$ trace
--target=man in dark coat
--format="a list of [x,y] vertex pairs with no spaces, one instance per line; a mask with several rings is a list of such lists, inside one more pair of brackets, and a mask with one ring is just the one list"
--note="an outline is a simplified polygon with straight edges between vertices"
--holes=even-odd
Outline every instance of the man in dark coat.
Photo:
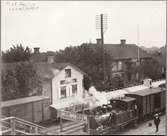
[[159,122],[160,124],[160,119],[159,114],[155,114],[154,117],[154,123],[156,127],[156,132],[158,132]]

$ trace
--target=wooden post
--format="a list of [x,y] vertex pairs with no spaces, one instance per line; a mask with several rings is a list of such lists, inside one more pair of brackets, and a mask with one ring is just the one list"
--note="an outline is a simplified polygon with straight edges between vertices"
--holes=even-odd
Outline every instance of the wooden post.
[[62,124],[61,111],[60,112],[60,132],[62,132],[63,128]]
[[15,119],[14,118],[10,120],[11,126],[11,135],[15,135]]
[[31,125],[30,129],[30,133],[33,134],[33,127]]
[[88,125],[87,129],[88,135],[92,134],[90,132],[90,123],[89,116],[91,115],[88,115],[87,118],[87,125]]
[[39,135],[37,134],[39,134],[38,131],[38,127],[35,127],[35,134]]
[[84,114],[84,104],[82,104],[82,114]]

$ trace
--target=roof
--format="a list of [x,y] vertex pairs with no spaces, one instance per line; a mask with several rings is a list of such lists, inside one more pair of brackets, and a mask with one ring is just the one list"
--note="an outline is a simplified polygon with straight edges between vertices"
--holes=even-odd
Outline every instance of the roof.
[[[106,97],[108,100],[118,98],[118,97],[128,93],[132,93],[138,91],[148,89],[148,86],[146,86],[142,84],[143,85],[139,85],[131,87],[121,89],[109,92],[106,93]],[[152,82],[152,86],[154,87],[158,87],[161,83],[162,84],[167,82],[165,80],[162,80],[158,81]]]
[[48,63],[42,62],[40,63],[35,63],[34,66],[37,70],[38,75],[44,78],[45,79],[51,79],[55,76],[54,75],[52,70],[55,69],[59,70],[60,71],[64,69],[65,67],[70,66],[72,67],[83,74],[85,74],[85,72],[84,72],[74,65],[70,63]]
[[155,94],[163,91],[165,91],[158,87],[155,88],[149,88],[142,90],[134,92],[128,93],[129,94],[141,96],[146,96],[151,94]]
[[[123,45],[119,44],[105,44],[104,46],[107,51],[116,59],[126,58],[130,58],[137,59],[138,57],[138,46],[134,44],[127,44]],[[140,53],[140,57],[142,58],[146,58],[151,56],[145,51],[140,48],[139,49]]]
[[28,103],[42,100],[47,99],[49,99],[49,97],[43,96],[33,96],[29,97],[19,98],[17,99],[5,101],[1,101],[1,107],[5,107],[14,106],[15,105]]
[[[70,66],[72,67],[83,74],[85,74],[85,72],[84,72],[80,69],[74,65],[70,63],[55,63],[41,62],[35,63],[34,61],[33,65],[36,70],[38,75],[43,78],[43,79],[48,80],[52,79],[55,75],[54,75],[52,70],[55,69],[59,70],[60,71],[64,69],[65,67]],[[18,62],[16,63],[3,63],[2,65],[2,69],[14,69],[14,67],[18,64],[20,63]],[[23,63],[27,63],[29,62],[25,62]]]
[[118,98],[114,99],[110,99],[112,100],[116,100],[123,101],[127,103],[133,101],[137,100],[136,99],[131,97],[126,97],[128,96],[125,97],[121,99],[116,99]]
[[[124,44],[126,45],[118,44],[104,44],[104,47],[107,52],[109,52],[114,59],[137,59],[138,57],[138,46],[135,44]],[[140,58],[151,58],[151,55],[150,55],[145,51],[143,49],[139,48],[140,54]],[[101,46],[97,44],[91,44],[93,43],[89,44],[90,45],[97,46]]]

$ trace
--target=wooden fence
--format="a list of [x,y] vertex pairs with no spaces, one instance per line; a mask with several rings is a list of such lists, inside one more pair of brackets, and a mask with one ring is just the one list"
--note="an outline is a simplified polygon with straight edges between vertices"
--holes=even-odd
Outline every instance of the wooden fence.
[[30,122],[26,121],[25,120],[14,117],[7,117],[0,120],[1,121],[2,129],[2,134],[5,135],[21,135],[19,134],[24,135],[45,135],[49,134],[49,130],[48,132],[47,128],[40,126]]

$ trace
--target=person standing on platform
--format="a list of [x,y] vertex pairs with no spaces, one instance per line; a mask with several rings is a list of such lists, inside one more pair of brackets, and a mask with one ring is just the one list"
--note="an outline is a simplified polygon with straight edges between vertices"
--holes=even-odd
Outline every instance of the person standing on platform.
[[158,132],[159,125],[160,123],[160,119],[159,114],[155,114],[154,117],[154,123],[156,127],[156,132]]

